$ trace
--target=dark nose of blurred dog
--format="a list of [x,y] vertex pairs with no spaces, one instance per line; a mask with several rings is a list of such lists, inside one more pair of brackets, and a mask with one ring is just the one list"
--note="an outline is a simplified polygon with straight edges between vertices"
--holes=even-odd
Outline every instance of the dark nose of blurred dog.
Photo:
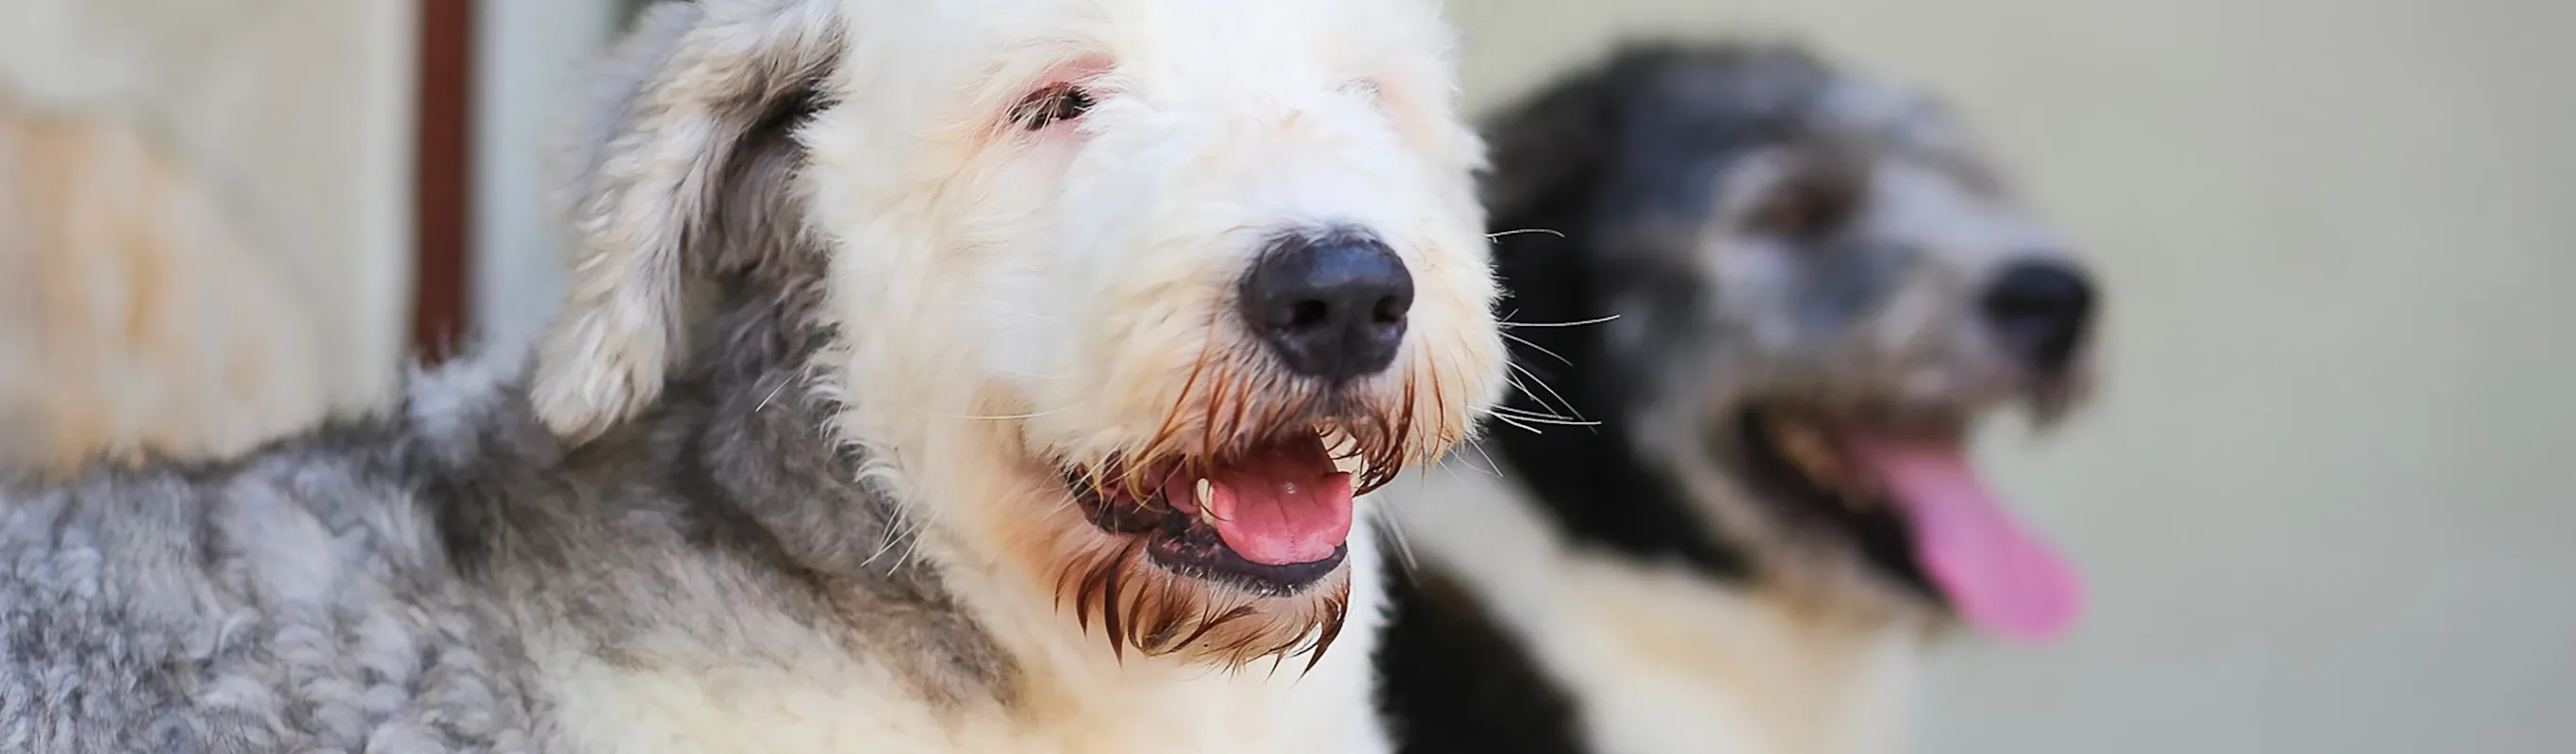
[[2089,335],[2096,303],[2094,287],[2082,270],[2057,261],[2018,262],[2006,268],[1990,282],[1981,299],[1981,309],[1998,342],[2035,372],[2049,377],[2063,374]]

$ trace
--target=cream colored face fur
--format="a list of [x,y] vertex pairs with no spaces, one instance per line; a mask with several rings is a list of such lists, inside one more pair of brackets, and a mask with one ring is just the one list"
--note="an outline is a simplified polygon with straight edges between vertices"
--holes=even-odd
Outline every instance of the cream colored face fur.
[[[1328,642],[1348,606],[1351,563],[1300,593],[1266,596],[1161,569],[1075,508],[1063,475],[1113,458],[1176,455],[1258,439],[1302,392],[1236,320],[1234,292],[1265,244],[1285,234],[1324,228],[1358,229],[1385,241],[1410,273],[1417,293],[1394,367],[1341,389],[1351,414],[1347,445],[1381,468],[1428,459],[1464,437],[1498,392],[1503,353],[1489,308],[1495,295],[1470,178],[1482,147],[1452,113],[1447,31],[1431,3],[1408,0],[1008,0],[943,2],[784,1],[710,5],[643,104],[671,110],[634,136],[656,144],[601,168],[575,276],[573,297],[541,357],[535,390],[540,413],[561,435],[587,437],[651,399],[677,353],[676,319],[687,293],[655,254],[675,254],[692,228],[692,191],[714,180],[702,155],[739,136],[734,119],[784,88],[811,85],[819,112],[795,136],[806,160],[796,177],[806,228],[832,249],[823,314],[840,334],[817,380],[842,398],[841,438],[869,448],[873,477],[902,499],[921,552],[895,553],[940,565],[1004,636],[1077,636],[1119,611],[1127,635],[1085,649],[1164,652],[1233,664]],[[1035,125],[1025,116],[1071,87],[1091,105],[1079,118]],[[1114,571],[1121,586],[1083,600],[1084,580]],[[1170,639],[1235,614],[1187,648]]]

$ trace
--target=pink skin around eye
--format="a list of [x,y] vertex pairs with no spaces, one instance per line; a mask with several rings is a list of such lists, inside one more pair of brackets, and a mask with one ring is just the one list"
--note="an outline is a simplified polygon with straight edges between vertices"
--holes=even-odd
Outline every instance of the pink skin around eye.
[[[1080,86],[1087,91],[1091,91],[1090,87],[1083,85],[1109,72],[1112,66],[1107,58],[1095,55],[1086,55],[1055,65],[1033,81],[1037,82],[1025,88],[1026,94],[1015,100],[1014,109],[1031,97],[1059,92],[1068,87]],[[1066,125],[1058,122],[1057,127]]]

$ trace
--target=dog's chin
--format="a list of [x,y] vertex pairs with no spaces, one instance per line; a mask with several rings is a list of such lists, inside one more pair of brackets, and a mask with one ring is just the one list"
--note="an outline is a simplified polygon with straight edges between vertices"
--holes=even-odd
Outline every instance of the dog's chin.
[[1284,430],[1212,455],[1135,459],[1119,458],[1065,469],[1062,480],[1101,545],[1087,561],[1069,565],[1058,584],[1059,601],[1069,601],[1086,630],[1096,623],[1107,630],[1113,649],[1135,649],[1150,655],[1179,654],[1239,665],[1256,657],[1310,651],[1317,660],[1338,631],[1347,609],[1349,540],[1357,491],[1327,436],[1317,429]]

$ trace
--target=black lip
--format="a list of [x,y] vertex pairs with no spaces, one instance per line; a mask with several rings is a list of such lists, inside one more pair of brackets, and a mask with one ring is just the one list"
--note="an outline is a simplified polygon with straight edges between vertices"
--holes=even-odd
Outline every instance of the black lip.
[[1338,569],[1347,557],[1347,544],[1339,546],[1328,556],[1317,561],[1273,566],[1249,561],[1233,550],[1212,527],[1163,500],[1158,491],[1134,505],[1115,505],[1074,473],[1066,473],[1066,486],[1087,514],[1086,519],[1106,533],[1145,537],[1148,559],[1175,575],[1232,585],[1266,597],[1289,596],[1310,587]]
[[1284,596],[1296,593],[1318,582],[1340,567],[1347,555],[1347,544],[1338,546],[1325,558],[1311,562],[1273,566],[1252,562],[1241,557],[1208,527],[1197,525],[1178,537],[1160,533],[1150,535],[1147,553],[1157,564],[1179,575],[1231,584],[1265,596]]
[[1851,540],[1867,562],[1905,588],[1937,604],[1948,605],[1946,596],[1934,585],[1919,563],[1907,520],[1892,512],[1892,502],[1881,500],[1857,507],[1837,499],[1842,493],[1821,488],[1796,469],[1771,440],[1766,424],[1777,419],[1773,410],[1758,406],[1740,411],[1728,424],[1722,447],[1733,449],[1728,460],[1758,499],[1794,524],[1813,529],[1827,529]]

